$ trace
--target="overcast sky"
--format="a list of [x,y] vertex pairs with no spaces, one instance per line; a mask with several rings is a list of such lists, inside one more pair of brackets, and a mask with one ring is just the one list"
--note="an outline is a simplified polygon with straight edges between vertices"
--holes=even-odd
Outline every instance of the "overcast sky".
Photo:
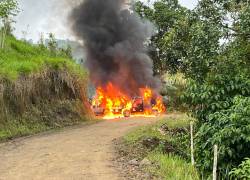
[[[20,5],[21,11],[18,16],[16,20],[15,29],[15,35],[19,38],[32,39],[36,42],[39,38],[42,32],[45,36],[51,32],[55,34],[57,39],[73,39],[69,30],[66,23],[68,11],[69,13],[69,9],[63,7],[63,11],[59,11],[62,0],[18,0]],[[194,8],[198,0],[179,0],[182,5],[187,7],[191,9]]]

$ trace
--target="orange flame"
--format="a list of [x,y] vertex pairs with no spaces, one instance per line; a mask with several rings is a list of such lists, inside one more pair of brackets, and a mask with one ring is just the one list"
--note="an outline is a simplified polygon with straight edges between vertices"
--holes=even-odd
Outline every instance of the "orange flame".
[[147,87],[139,89],[140,95],[139,97],[131,97],[127,95],[118,88],[111,83],[109,83],[104,87],[98,87],[96,90],[96,95],[92,101],[92,108],[95,114],[101,116],[106,119],[111,119],[120,117],[139,116],[154,116],[161,113],[165,112],[165,107],[160,96],[155,96],[153,90]]

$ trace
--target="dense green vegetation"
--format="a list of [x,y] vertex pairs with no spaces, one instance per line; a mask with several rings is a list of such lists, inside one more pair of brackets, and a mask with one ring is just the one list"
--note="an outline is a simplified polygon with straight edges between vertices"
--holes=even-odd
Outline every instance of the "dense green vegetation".
[[248,158],[246,158],[245,161],[242,162],[239,166],[240,167],[235,168],[230,172],[230,176],[231,178],[240,179],[249,179],[250,177],[250,159]]
[[189,158],[189,139],[190,135],[188,130],[189,124],[191,119],[186,116],[182,114],[172,114],[155,124],[139,128],[131,132],[124,137],[125,144],[127,149],[137,149],[131,152],[128,150],[128,154],[132,154],[137,158],[143,159],[146,158],[150,160],[153,164],[145,168],[144,171],[149,172],[159,178],[168,179],[174,179],[179,180],[186,179],[188,180],[199,179],[199,175],[195,169],[191,164]]
[[[217,176],[221,179],[229,178],[230,171],[240,165],[243,160],[250,157],[249,145],[250,143],[250,113],[249,115],[250,80],[250,6],[248,1],[242,0],[200,0],[195,10],[188,10],[180,6],[177,1],[163,0],[157,0],[151,7],[139,1],[135,6],[137,11],[141,17],[149,19],[155,23],[158,28],[156,36],[151,39],[155,73],[182,73],[186,81],[185,88],[178,93],[181,97],[183,106],[188,108],[191,116],[197,119],[196,127],[195,146],[195,164],[203,178],[208,178],[212,176],[213,158],[213,147],[216,143],[219,147],[219,159]],[[239,177],[243,177],[242,173]]]
[[154,72],[157,74],[163,74],[168,71],[173,73],[177,72],[180,67],[183,67],[183,63],[181,60],[184,55],[186,55],[186,47],[189,45],[185,42],[188,40],[188,28],[186,20],[187,19],[189,10],[179,5],[178,0],[158,0],[153,2],[153,7],[147,5],[140,1],[135,4],[135,11],[143,18],[149,19],[152,22],[157,26],[157,31],[155,35],[151,39],[150,47],[150,51],[149,51],[154,63]]
[[0,1],[0,24],[3,24],[3,27],[1,27],[0,32],[0,49],[3,49],[5,46],[5,40],[7,35],[10,34],[12,28],[11,25],[13,16],[16,16],[19,11],[18,4],[17,0],[4,0]]
[[[200,52],[200,59],[203,65],[194,65],[197,70],[199,67],[199,72],[192,68],[191,74],[200,74],[200,78],[188,75],[191,79],[185,95],[185,102],[189,105],[193,116],[198,119],[197,127],[199,127],[196,138],[196,166],[203,172],[205,176],[209,175],[212,169],[212,162],[211,158],[213,145],[217,144],[220,148],[219,154],[218,175],[221,178],[227,178],[231,169],[237,166],[246,158],[250,156],[249,148],[250,140],[250,118],[249,114],[250,78],[249,59],[250,55],[249,42],[249,33],[244,33],[246,26],[240,25],[243,23],[249,23],[250,15],[249,13],[250,7],[248,6],[243,7],[242,5],[232,2],[228,6],[229,9],[225,8],[225,4],[221,2],[210,7],[215,9],[219,8],[221,12],[219,15],[202,23],[210,27],[202,30],[200,35],[194,38],[200,38],[205,39],[202,34],[206,34],[208,28],[212,31],[217,40],[210,38],[206,40],[206,47],[203,47],[210,51]],[[235,31],[224,30],[223,19],[226,13],[236,13],[236,17],[234,17],[234,22],[232,27]],[[226,38],[229,42],[222,45],[218,44],[221,38]],[[200,5],[200,11],[209,5],[204,3]],[[233,33],[233,37],[230,37],[230,33]],[[207,12],[203,12],[205,17]],[[194,49],[199,48],[195,45]],[[216,31],[211,28],[216,28]],[[207,65],[203,68],[206,63]],[[235,9],[240,8],[239,10]]]

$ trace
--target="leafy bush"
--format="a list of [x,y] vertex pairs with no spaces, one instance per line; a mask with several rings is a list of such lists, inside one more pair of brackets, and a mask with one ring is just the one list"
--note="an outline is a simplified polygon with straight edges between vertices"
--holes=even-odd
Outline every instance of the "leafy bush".
[[250,97],[243,97],[239,96],[234,98],[233,102],[233,106],[226,110],[222,110],[208,116],[208,121],[203,124],[200,128],[196,136],[196,158],[197,166],[204,171],[208,172],[212,172],[213,154],[213,145],[217,144],[219,147],[219,154],[218,167],[220,174],[224,176],[228,176],[228,172],[234,167],[241,163],[244,158],[250,156],[250,117]]
[[191,81],[189,82],[183,99],[187,104],[191,105],[190,109],[194,117],[200,120],[199,123],[203,123],[208,122],[208,116],[220,110],[227,109],[232,106],[234,97],[238,95],[249,96],[250,94],[250,81],[249,77],[243,75],[231,76],[227,74],[221,75],[215,74],[211,74],[212,77],[203,84],[196,83],[196,81]]
[[231,169],[239,165],[244,158],[250,155],[249,151],[250,123],[250,99],[250,72],[247,65],[250,52],[245,42],[240,40],[237,40],[226,47],[221,54],[217,57],[217,61],[207,74],[203,82],[195,80],[189,80],[183,100],[189,105],[191,113],[197,120],[197,127],[198,131],[196,135],[195,144],[196,162],[198,167],[205,177],[211,175],[213,163],[213,145],[216,144],[220,147],[219,152],[219,156],[218,173],[221,178],[228,178]]
[[[167,70],[171,72],[181,71],[187,79],[186,89],[183,98],[186,105],[183,107],[189,107],[192,116],[197,119],[197,126],[198,132],[195,139],[196,147],[196,155],[197,165],[201,172],[207,174],[211,174],[212,168],[212,148],[214,144],[220,145],[219,168],[220,178],[228,177],[229,171],[240,164],[244,157],[249,157],[249,126],[250,122],[249,118],[250,76],[250,47],[249,43],[250,35],[250,7],[247,1],[223,0],[219,1],[213,0],[200,0],[194,10],[188,11],[176,5],[178,1],[160,0],[155,2],[151,8],[141,3],[137,3],[136,10],[142,17],[146,17],[156,23],[159,31],[155,39],[151,42],[159,51],[154,55],[158,55],[154,64],[156,70],[160,72]],[[176,85],[171,83],[166,86],[166,95],[172,97],[169,102],[170,106],[175,106],[176,101],[181,94]],[[172,16],[168,16],[170,11]]]
[[246,158],[245,161],[244,161],[240,164],[238,168],[234,168],[230,173],[230,174],[232,178],[241,179],[250,179],[250,158]]
[[[240,42],[235,42],[225,50],[223,56],[219,57],[219,60],[207,75],[203,83],[201,83],[195,80],[189,80],[183,100],[189,105],[191,113],[198,121],[197,123],[198,131],[195,140],[196,165],[205,176],[211,175],[213,163],[213,145],[216,144],[220,147],[219,152],[219,157],[218,172],[221,178],[229,177],[229,171],[240,164],[243,159],[250,156],[249,150],[250,146],[249,138],[250,136],[250,86],[250,72],[246,65],[248,50],[241,47],[246,47]],[[235,59],[239,59],[236,62]]]

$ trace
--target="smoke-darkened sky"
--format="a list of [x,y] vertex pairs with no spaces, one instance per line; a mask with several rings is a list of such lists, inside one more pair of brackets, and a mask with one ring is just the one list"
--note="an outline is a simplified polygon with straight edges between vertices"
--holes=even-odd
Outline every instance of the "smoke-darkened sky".
[[[59,11],[61,8],[63,0],[18,0],[20,5],[21,11],[16,19],[15,30],[15,35],[19,38],[32,39],[36,42],[39,38],[42,32],[45,36],[51,32],[55,34],[57,38],[62,39],[73,39],[73,36],[71,34],[66,22],[68,13],[69,13],[69,8],[63,6],[63,11]],[[198,0],[180,0],[181,4],[191,9],[194,8]],[[144,0],[142,1],[148,1]]]

